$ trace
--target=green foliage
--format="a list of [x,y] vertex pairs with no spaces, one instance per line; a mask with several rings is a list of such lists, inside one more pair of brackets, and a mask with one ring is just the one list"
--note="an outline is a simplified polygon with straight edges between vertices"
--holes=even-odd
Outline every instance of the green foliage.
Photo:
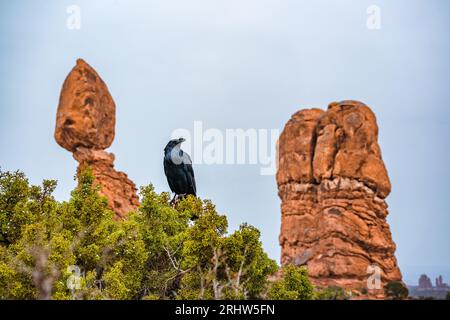
[[267,299],[278,300],[310,300],[314,298],[314,287],[308,277],[308,272],[306,268],[302,266],[295,266],[291,264],[285,266],[282,270],[283,278],[274,282],[271,286],[267,294]]
[[[227,233],[228,222],[225,216],[218,214],[213,204],[209,201],[190,196],[180,200],[173,208],[169,202],[170,198],[168,193],[157,194],[151,185],[141,188],[141,205],[137,211],[129,214],[126,220],[113,220],[114,214],[108,207],[106,198],[100,196],[91,171],[87,169],[78,177],[78,185],[67,202],[58,202],[51,196],[57,181],[45,180],[41,186],[31,186],[22,172],[0,172],[0,299],[240,299],[261,298],[270,290],[267,277],[278,270],[277,264],[267,256],[262,247],[259,230],[245,223],[231,235]],[[285,280],[278,282],[293,299],[309,299],[312,287],[307,278],[307,270],[287,267]]]
[[447,292],[446,296],[446,300],[450,300],[450,292]]
[[348,300],[350,297],[350,295],[346,293],[344,289],[340,287],[334,286],[330,287],[329,287],[322,289],[316,291],[316,299],[321,300]]
[[191,298],[204,299],[208,298],[221,299],[239,299],[260,298],[267,286],[267,277],[278,269],[275,262],[269,258],[262,248],[259,231],[250,225],[242,224],[238,230],[228,236],[224,236],[227,222],[224,216],[218,216],[209,202],[207,210],[199,215],[198,221],[188,231],[188,237],[183,252],[183,261],[182,266],[190,272],[189,276],[183,278],[180,298]]
[[[137,234],[140,230],[128,221],[117,222],[112,219],[113,213],[107,206],[107,200],[98,194],[98,188],[94,186],[92,173],[88,171],[80,176],[78,187],[72,193],[70,201],[59,203],[50,195],[56,186],[56,181],[44,181],[42,187],[30,186],[23,173],[0,172],[0,212],[3,243],[0,247],[0,283],[5,284],[0,287],[0,299],[46,299],[99,298],[131,298],[140,290],[136,283],[142,279],[143,262],[148,258],[141,238]],[[67,282],[73,274],[69,270],[75,265],[81,273],[88,276],[82,278],[74,291],[68,289]],[[127,287],[118,294],[109,290],[99,290],[103,286],[110,288]],[[111,282],[111,275],[120,271],[121,275],[116,279],[121,283]]]
[[391,299],[398,300],[405,299],[409,296],[409,292],[406,286],[401,282],[395,281],[390,281],[392,282],[388,282],[384,287],[384,290],[386,297]]

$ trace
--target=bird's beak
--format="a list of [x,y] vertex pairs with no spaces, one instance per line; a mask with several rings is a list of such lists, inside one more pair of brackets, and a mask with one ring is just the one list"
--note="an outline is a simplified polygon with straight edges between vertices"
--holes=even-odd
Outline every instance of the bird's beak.
[[183,143],[181,142],[187,141],[185,139],[181,137],[181,138],[178,139],[178,143]]

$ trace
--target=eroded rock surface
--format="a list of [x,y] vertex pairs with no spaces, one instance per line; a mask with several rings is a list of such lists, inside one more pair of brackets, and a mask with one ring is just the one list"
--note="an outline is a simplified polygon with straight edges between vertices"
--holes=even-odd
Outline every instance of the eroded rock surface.
[[331,103],[327,111],[318,109],[302,110],[293,115],[286,125],[279,139],[279,165],[277,176],[279,195],[281,199],[282,223],[279,240],[282,248],[281,262],[307,266],[311,277],[316,285],[326,287],[338,285],[345,288],[366,291],[369,277],[375,271],[368,266],[376,266],[381,272],[381,288],[377,290],[369,290],[369,294],[382,295],[382,286],[389,281],[401,281],[401,274],[394,254],[396,247],[392,240],[389,226],[385,220],[388,213],[385,199],[390,192],[391,186],[378,143],[378,129],[375,116],[368,106],[356,101],[344,101],[337,103]]
[[79,146],[100,150],[108,148],[113,143],[115,132],[115,113],[116,107],[107,87],[95,70],[82,59],[78,59],[76,65],[68,75],[65,80],[61,91],[56,122],[55,139],[61,146],[69,151],[74,152]]
[[82,59],[78,59],[76,65],[66,77],[61,91],[57,114],[55,133],[55,139],[59,145],[73,153],[73,157],[79,162],[78,172],[87,165],[91,167],[97,183],[101,186],[101,193],[108,198],[109,205],[116,213],[117,217],[123,217],[131,210],[136,209],[139,203],[135,185],[124,172],[119,172],[114,169],[114,154],[103,151],[113,143],[115,132],[115,113],[116,107],[112,97],[106,85],[94,69]]

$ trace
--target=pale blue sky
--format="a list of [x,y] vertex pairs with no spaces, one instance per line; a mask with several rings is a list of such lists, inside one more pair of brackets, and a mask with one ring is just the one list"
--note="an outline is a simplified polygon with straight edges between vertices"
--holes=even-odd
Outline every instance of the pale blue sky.
[[[4,170],[22,169],[34,184],[45,178],[55,178],[60,182],[55,194],[58,199],[67,199],[72,188],[76,164],[70,153],[58,146],[53,139],[56,109],[62,82],[78,57],[82,57],[96,69],[108,85],[117,106],[116,138],[110,150],[116,154],[116,168],[125,172],[139,185],[153,183],[158,191],[168,190],[162,167],[162,149],[175,128],[193,128],[194,120],[201,120],[206,128],[282,129],[292,113],[303,107],[326,107],[330,101],[356,99],[369,104],[377,115],[380,131],[380,144],[393,186],[392,193],[387,199],[390,209],[389,221],[397,248],[397,257],[406,282],[416,284],[419,273],[426,272],[433,278],[439,273],[450,283],[450,215],[449,180],[450,95],[449,88],[450,62],[450,2],[446,0],[414,1],[410,0],[306,1],[267,0],[61,1],[17,1],[1,2],[0,12],[0,164]],[[220,211],[227,214],[232,230],[245,221],[260,228],[265,248],[274,259],[279,259],[280,204],[274,176],[260,176],[258,166],[214,165],[197,165],[195,169],[200,197],[212,199]],[[368,30],[366,8],[373,3],[381,8],[381,30]],[[73,4],[81,7],[81,30],[68,30],[66,7]]]

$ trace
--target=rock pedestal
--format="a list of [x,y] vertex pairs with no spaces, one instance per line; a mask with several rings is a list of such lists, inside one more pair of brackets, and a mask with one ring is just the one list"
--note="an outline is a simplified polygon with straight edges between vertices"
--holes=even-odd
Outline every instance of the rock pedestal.
[[135,185],[124,172],[119,172],[114,169],[114,154],[103,151],[113,143],[115,132],[115,104],[106,85],[94,69],[82,59],[78,59],[76,65],[67,76],[62,87],[57,113],[55,139],[59,145],[73,153],[73,157],[79,162],[77,173],[87,165],[91,166],[96,181],[101,187],[101,193],[108,198],[109,207],[115,211],[117,219],[123,217],[130,211],[136,209],[139,205],[139,199],[136,193]]
[[[384,284],[390,281],[401,281],[401,274],[394,254],[396,247],[391,237],[390,228],[385,219],[388,213],[385,199],[390,192],[391,186],[378,143],[378,129],[375,116],[368,106],[356,101],[344,101],[330,104],[327,111],[316,109],[302,110],[293,115],[286,125],[279,139],[279,165],[277,176],[279,195],[281,199],[282,223],[279,239],[282,250],[281,264],[291,263],[308,266],[310,277],[316,285],[323,287],[338,286],[363,292],[368,290],[370,295],[381,295]],[[378,288],[367,288],[369,277],[379,271],[382,286]]]

